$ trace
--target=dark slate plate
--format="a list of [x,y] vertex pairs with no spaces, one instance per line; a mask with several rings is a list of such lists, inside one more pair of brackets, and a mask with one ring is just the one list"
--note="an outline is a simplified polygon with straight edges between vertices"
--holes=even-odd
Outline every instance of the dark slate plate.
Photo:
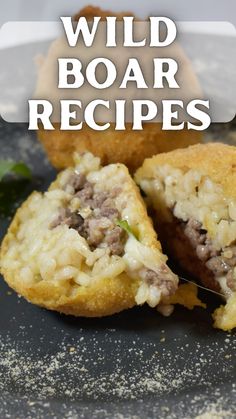
[[[10,290],[1,279],[0,294],[0,418],[8,418],[134,418],[194,418],[207,412],[212,415],[203,417],[236,418],[236,368],[235,363],[236,333],[227,334],[212,328],[211,312],[220,302],[209,293],[201,295],[202,299],[210,301],[208,310],[196,309],[192,312],[178,306],[171,318],[164,318],[154,310],[143,308],[134,309],[104,319],[89,319],[68,317],[44,310],[30,304]],[[10,158],[21,159],[30,165],[33,171],[33,182],[8,180],[1,186],[0,197],[1,219],[1,236],[3,236],[15,207],[34,189],[44,190],[55,175],[34,135],[27,131],[27,126],[16,124],[12,125],[0,122],[0,136],[1,158]],[[224,126],[220,129],[231,131]]]

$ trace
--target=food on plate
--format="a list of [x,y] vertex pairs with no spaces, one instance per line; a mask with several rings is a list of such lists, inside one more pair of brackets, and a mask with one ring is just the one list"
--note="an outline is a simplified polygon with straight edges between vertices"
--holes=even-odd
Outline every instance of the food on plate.
[[136,172],[135,179],[147,196],[147,200],[152,210],[160,238],[168,255],[187,273],[196,279],[201,281],[203,285],[223,295],[227,305],[219,307],[214,314],[215,326],[225,330],[230,330],[236,326],[236,190],[234,186],[236,182],[236,147],[214,143],[197,145],[184,149],[177,150],[146,159],[142,167]]
[[162,253],[161,246],[157,238],[138,189],[125,166],[121,164],[112,164],[104,167],[100,167],[100,159],[88,152],[81,155],[75,155],[74,167],[69,168],[59,174],[56,180],[45,193],[34,192],[18,210],[1,247],[0,261],[1,271],[9,285],[31,302],[49,309],[78,316],[99,316],[108,315],[145,302],[154,307],[161,303],[162,299],[174,293],[177,289],[178,279],[166,265],[167,257]]
[[[202,133],[193,130],[190,135],[188,130],[174,131],[162,130],[162,123],[144,123],[142,131],[132,130],[132,122],[127,122],[124,131],[115,130],[115,123],[111,122],[110,127],[104,131],[95,131],[84,123],[81,131],[60,130],[60,121],[53,123],[55,130],[46,130],[40,125],[37,134],[45,149],[52,164],[58,169],[63,169],[73,164],[73,152],[83,152],[87,150],[101,158],[102,164],[106,164],[119,162],[125,164],[132,173],[140,166],[145,158],[160,153],[198,143],[202,141]],[[70,56],[71,52],[63,38],[59,38],[52,43],[46,56],[41,58],[39,62],[37,83],[34,98],[47,98],[57,109],[57,103],[62,97],[62,89],[58,89],[58,66],[57,57]],[[177,55],[181,71],[181,85],[184,91],[192,97],[201,97],[201,89],[188,59],[180,46],[176,44],[173,48],[172,54]],[[108,11],[104,11],[96,7],[89,6],[84,8],[75,17],[75,21],[84,15],[88,20],[100,15],[103,19],[107,16],[117,16],[118,20],[125,16],[131,16],[130,12],[117,14]],[[84,90],[80,89],[69,89],[69,99],[80,99]],[[88,56],[88,49],[80,45],[78,50],[73,47],[73,58],[77,53],[79,57]],[[179,89],[171,89],[171,95],[180,95]],[[113,91],[116,99],[120,96],[120,92]],[[106,55],[105,47],[100,51],[100,55]],[[104,91],[99,90],[100,97]],[[120,54],[117,49],[116,56]],[[107,100],[106,91],[104,99]]]

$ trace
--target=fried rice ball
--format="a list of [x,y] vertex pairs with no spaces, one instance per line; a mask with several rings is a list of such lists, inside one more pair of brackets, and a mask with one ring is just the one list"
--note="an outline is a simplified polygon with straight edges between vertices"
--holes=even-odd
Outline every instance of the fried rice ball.
[[192,146],[186,149],[178,150],[156,156],[150,159],[146,159],[142,167],[136,172],[135,179],[147,196],[149,204],[153,210],[153,214],[163,246],[169,256],[192,278],[201,281],[203,285],[221,294],[226,301],[226,306],[223,306],[214,313],[215,326],[225,330],[230,330],[236,326],[236,190],[234,186],[236,181],[236,147],[218,143]]
[[89,153],[75,156],[74,166],[60,173],[56,180],[45,193],[34,192],[18,210],[2,243],[0,257],[1,272],[9,285],[29,301],[45,308],[77,316],[95,317],[109,315],[146,302],[152,307],[156,307],[164,298],[173,294],[177,288],[178,279],[166,265],[167,257],[163,254],[140,194],[126,167],[121,164],[114,164],[104,167],[100,167],[100,159]]
[[[84,123],[82,131],[60,131],[60,125],[55,123],[54,125],[55,131],[45,130],[41,126],[37,132],[38,138],[42,143],[53,166],[58,169],[63,169],[73,165],[73,152],[83,152],[87,150],[101,158],[102,164],[116,163],[117,162],[125,164],[132,174],[142,163],[144,159],[159,153],[166,152],[177,148],[181,148],[198,143],[202,141],[202,133],[195,131],[191,131],[191,135],[188,130],[176,131],[163,131],[160,123],[145,123],[142,131],[132,131],[132,123],[126,123],[126,131],[115,131],[115,123],[111,123],[110,128],[102,132],[95,131]],[[38,79],[35,94],[36,97],[44,97],[46,92],[50,92],[48,99],[53,102],[55,87],[50,85],[49,81],[52,70],[53,61],[60,50],[60,40],[56,40],[51,46],[46,57],[40,60],[40,64],[38,70]],[[103,20],[108,16],[117,16],[118,20],[125,16],[132,16],[132,13],[114,13],[110,11],[105,11],[97,7],[89,6],[82,9],[73,19],[77,20],[84,15],[88,20],[100,15]],[[197,96],[201,94],[200,86],[188,60],[181,48],[178,46],[179,58],[184,61],[186,68],[185,78]]]

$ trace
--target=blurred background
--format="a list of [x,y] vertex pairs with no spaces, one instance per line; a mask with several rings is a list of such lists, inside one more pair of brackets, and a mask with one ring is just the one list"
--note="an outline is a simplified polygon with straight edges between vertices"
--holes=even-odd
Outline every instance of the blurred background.
[[191,0],[147,0],[143,1],[129,0],[131,1],[123,0],[116,1],[108,0],[59,0],[55,1],[51,0],[11,0],[7,2],[1,2],[0,11],[0,24],[10,20],[53,20],[57,17],[64,14],[77,12],[81,8],[89,4],[95,5],[116,11],[127,10],[133,10],[138,16],[143,17],[153,13],[164,14],[177,20],[211,20],[229,21],[236,24],[236,4],[235,0],[197,0],[199,1]]

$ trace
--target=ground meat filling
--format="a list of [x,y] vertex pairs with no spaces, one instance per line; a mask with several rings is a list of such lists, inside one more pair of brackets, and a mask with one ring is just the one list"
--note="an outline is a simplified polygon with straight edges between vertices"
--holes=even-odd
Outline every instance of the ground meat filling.
[[215,249],[213,243],[207,237],[207,231],[202,228],[202,224],[194,219],[190,219],[187,223],[181,223],[181,226],[185,234],[188,238],[192,246],[196,249],[196,253],[199,259],[204,262],[207,268],[212,271],[216,279],[226,275],[226,281],[227,285],[232,291],[236,291],[236,279],[234,276],[234,269],[236,266],[236,246],[231,246],[223,249],[219,251]]
[[109,249],[110,254],[120,256],[124,255],[124,246],[127,238],[127,234],[122,228],[117,225],[117,220],[121,219],[121,215],[115,205],[115,197],[121,192],[121,188],[113,188],[113,190],[109,192],[95,192],[93,184],[88,181],[84,174],[78,174],[74,173],[69,179],[64,187],[65,191],[69,185],[74,191],[73,197],[77,197],[80,201],[81,209],[89,208],[91,211],[89,215],[85,218],[78,212],[73,212],[68,208],[61,208],[57,217],[51,224],[51,228],[54,228],[62,224],[67,225],[71,228],[77,230],[80,235],[85,238],[92,251],[97,248],[104,248]]
[[62,224],[67,225],[71,228],[78,230],[80,226],[84,223],[84,219],[83,218],[79,213],[73,212],[68,208],[61,208],[57,217],[51,224],[51,226],[50,226],[52,229],[57,227],[57,226]]
[[[115,187],[110,191],[95,191],[94,185],[88,181],[85,175],[74,173],[70,177],[64,186],[64,190],[72,194],[72,199],[76,197],[80,202],[79,211],[73,211],[69,208],[60,208],[56,218],[51,223],[50,228],[55,228],[60,225],[66,225],[70,228],[75,229],[81,236],[85,238],[91,250],[98,248],[103,248],[109,251],[109,255],[114,255],[122,257],[124,254],[124,249],[128,236],[127,232],[116,223],[122,218],[120,213],[116,206],[115,199],[122,190],[121,188]],[[158,290],[156,297],[158,305],[160,298],[160,294],[163,296],[168,296],[172,294],[176,291],[178,283],[177,278],[171,271],[168,266],[163,263],[156,272],[144,266],[138,274],[150,287]],[[154,303],[155,301],[155,291],[152,290],[152,297],[154,294]]]
[[145,268],[142,275],[145,281],[148,285],[153,286],[159,289],[161,292],[163,296],[168,296],[174,294],[174,293],[177,289],[178,285],[178,283],[175,276],[168,267],[167,265],[163,264],[160,267],[160,268],[158,273],[150,269]]

